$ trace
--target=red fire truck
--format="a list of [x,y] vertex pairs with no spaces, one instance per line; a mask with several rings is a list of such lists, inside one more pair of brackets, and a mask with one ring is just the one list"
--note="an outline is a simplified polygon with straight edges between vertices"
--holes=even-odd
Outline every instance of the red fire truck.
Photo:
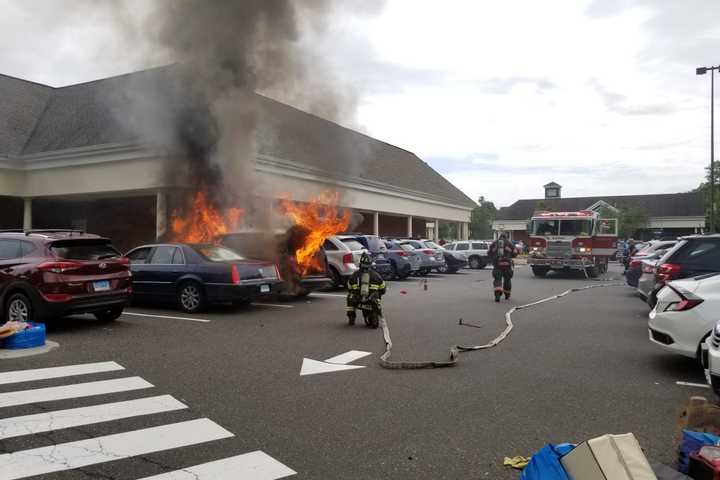
[[585,270],[589,276],[594,277],[607,271],[609,258],[617,252],[617,219],[600,219],[598,213],[593,211],[578,211],[576,212],[536,212],[528,225],[530,255],[528,261],[535,276],[543,277],[549,270]]

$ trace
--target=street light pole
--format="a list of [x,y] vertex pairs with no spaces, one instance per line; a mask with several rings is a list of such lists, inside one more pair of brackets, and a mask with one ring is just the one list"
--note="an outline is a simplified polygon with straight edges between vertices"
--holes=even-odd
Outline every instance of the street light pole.
[[711,104],[710,149],[710,198],[711,202],[710,209],[710,220],[709,233],[715,233],[715,182],[714,159],[714,71],[720,69],[720,66],[713,66],[709,67],[700,67],[696,68],[696,75],[704,75],[709,69],[711,72]]

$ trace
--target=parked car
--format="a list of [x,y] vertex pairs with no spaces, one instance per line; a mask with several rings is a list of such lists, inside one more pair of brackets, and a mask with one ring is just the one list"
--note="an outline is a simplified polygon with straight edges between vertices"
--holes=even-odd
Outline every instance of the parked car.
[[720,396],[720,321],[715,324],[710,336],[706,341],[702,357],[703,366],[707,371],[708,380],[714,392],[718,396]]
[[221,244],[239,253],[241,256],[271,263],[278,267],[282,281],[282,286],[278,288],[278,292],[281,296],[290,297],[302,297],[314,291],[329,287],[333,283],[328,270],[328,262],[324,251],[321,247],[313,256],[313,267],[306,272],[302,272],[297,263],[295,256],[295,252],[307,233],[302,227],[294,226],[285,231],[281,230],[270,231],[264,230],[245,230],[224,235],[219,238]]
[[460,251],[448,250],[443,247],[440,247],[445,260],[445,264],[437,269],[441,273],[448,273],[453,274],[458,272],[462,268],[466,268],[468,265],[468,260],[466,254]]
[[374,263],[373,268],[385,279],[391,279],[394,275],[392,264],[388,258],[387,248],[382,239],[375,235],[355,235],[354,238],[361,243],[370,254]]
[[110,239],[74,230],[0,231],[0,303],[5,321],[45,321],[73,314],[91,313],[100,321],[113,321],[121,315],[130,298],[131,288],[131,276],[126,258],[114,248]]
[[127,254],[133,276],[133,296],[142,299],[174,300],[180,309],[188,313],[198,313],[211,304],[231,303],[236,305],[247,303],[260,297],[277,293],[282,284],[278,269],[272,262],[249,260],[227,247],[213,244],[190,244],[175,243],[138,246]]
[[440,268],[444,262],[444,256],[440,250],[429,246],[425,243],[430,240],[424,239],[400,239],[399,244],[407,244],[413,246],[418,253],[419,253],[424,257],[418,275],[427,275],[433,270]]
[[720,274],[714,273],[669,282],[657,293],[657,303],[649,315],[650,319],[648,323],[650,340],[668,350],[689,357],[701,360],[702,346],[716,324],[720,310]]
[[652,292],[655,286],[655,275],[657,266],[660,258],[665,254],[661,252],[657,257],[652,257],[646,258],[641,261],[640,276],[637,282],[636,290],[643,301],[647,302],[648,297]]
[[643,273],[645,261],[652,261],[653,265],[658,260],[666,253],[667,249],[659,249],[642,255],[634,256],[630,261],[627,271],[625,273],[626,281],[629,286],[638,287],[639,280]]
[[399,279],[404,279],[413,274],[417,273],[421,268],[423,260],[420,253],[416,252],[414,247],[409,244],[401,244],[396,241],[388,240],[384,240],[387,250],[387,254],[392,266],[394,278]]
[[446,245],[445,248],[450,251],[461,252],[467,256],[469,267],[473,269],[483,269],[489,263],[488,252],[489,246],[493,242],[476,240],[470,240],[468,241],[456,241]]
[[648,303],[652,308],[655,304],[657,292],[669,281],[720,271],[720,233],[710,235],[693,235],[680,238],[675,246],[668,250],[658,263],[655,274],[655,283],[653,289],[648,296]]
[[347,281],[352,274],[358,270],[360,256],[364,249],[360,243],[350,237],[348,241],[343,241],[339,236],[331,236],[325,240],[323,247],[328,263],[328,269],[333,282],[334,286],[339,287],[346,285]]

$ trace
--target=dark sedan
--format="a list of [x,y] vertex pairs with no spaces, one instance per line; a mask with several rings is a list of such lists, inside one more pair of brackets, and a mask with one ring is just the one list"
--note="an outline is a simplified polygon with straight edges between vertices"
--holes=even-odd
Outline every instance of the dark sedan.
[[127,253],[133,278],[133,297],[139,299],[174,300],[180,309],[188,313],[195,313],[201,311],[210,304],[231,303],[237,305],[247,303],[259,297],[276,293],[281,282],[276,266],[270,262],[248,260],[227,247],[211,244],[158,244],[139,246]]

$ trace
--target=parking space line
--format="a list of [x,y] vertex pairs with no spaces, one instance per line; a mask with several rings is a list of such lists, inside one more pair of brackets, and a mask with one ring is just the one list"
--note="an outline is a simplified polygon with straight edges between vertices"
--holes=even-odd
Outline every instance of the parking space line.
[[[69,399],[135,390],[154,387],[154,386],[140,377],[128,377],[123,378],[61,386],[9,392],[0,394],[0,407],[5,407],[50,401]],[[1,474],[0,478],[4,478]]]
[[250,304],[253,306],[264,306],[268,307],[287,308],[296,308],[292,305],[275,304],[263,303],[256,303],[254,302]]
[[139,480],[194,480],[203,479],[226,480],[273,480],[291,476],[297,473],[260,450],[240,455],[198,465],[141,479]]
[[710,388],[710,385],[697,383],[678,381],[676,381],[676,384],[682,386],[694,387],[699,388]]
[[124,311],[122,315],[131,315],[143,317],[158,318],[170,319],[190,321],[198,322],[203,323],[210,323],[212,320],[197,318],[183,317],[162,315],[150,314],[145,314],[141,313]]
[[170,395],[162,395],[153,397],[97,405],[8,418],[0,420],[0,439],[4,439],[99,423],[189,408]]
[[110,361],[66,366],[4,372],[0,374],[0,385],[57,378],[98,373],[121,370],[125,368],[115,362]]
[[4,480],[12,480],[50,473],[59,472],[151,453],[233,437],[233,434],[207,418],[194,420],[99,437],[0,455],[0,478]]
[[314,292],[309,295],[311,296],[316,296],[335,297],[346,298],[346,295],[344,294],[323,293],[320,292]]

